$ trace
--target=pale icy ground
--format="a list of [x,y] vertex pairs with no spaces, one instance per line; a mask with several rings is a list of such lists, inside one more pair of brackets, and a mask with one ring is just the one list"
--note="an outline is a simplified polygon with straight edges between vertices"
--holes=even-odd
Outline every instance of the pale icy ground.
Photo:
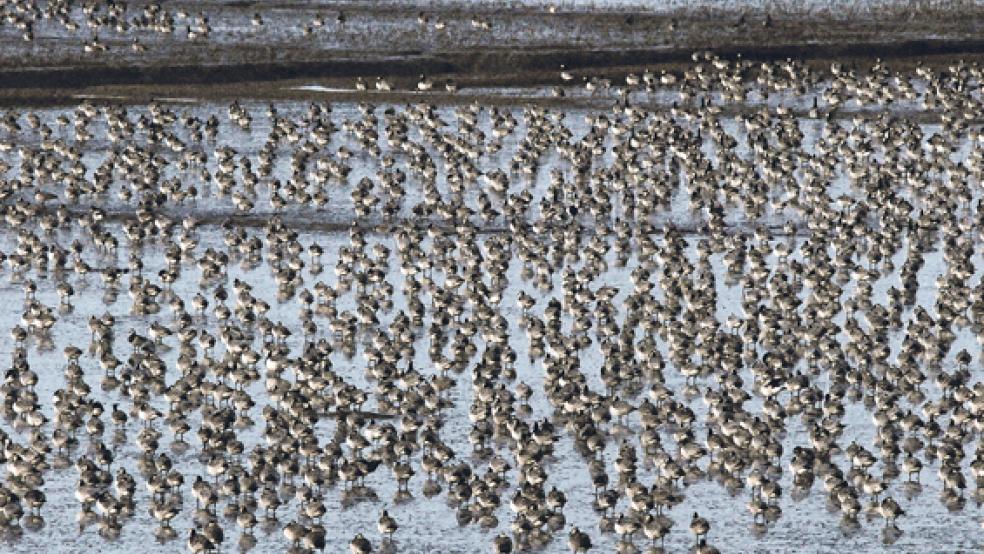
[[[890,548],[881,544],[881,519],[866,523],[858,533],[846,537],[838,526],[839,514],[828,513],[821,483],[815,483],[812,494],[799,502],[790,498],[790,473],[783,475],[782,518],[760,538],[751,536],[751,516],[746,512],[747,490],[733,498],[714,482],[703,482],[687,487],[685,501],[668,513],[677,522],[666,542],[669,551],[684,551],[694,542],[687,528],[691,513],[698,511],[714,524],[708,541],[727,552],[875,552],[887,549],[899,552],[950,552],[981,548],[980,509],[971,503],[961,512],[949,513],[940,502],[936,466],[923,470],[924,492],[909,500],[896,485],[889,491],[908,513],[898,523],[905,534]],[[420,471],[409,484],[415,498],[405,503],[393,504],[394,489],[389,472],[382,468],[366,480],[378,492],[379,500],[342,509],[338,489],[327,492],[329,553],[345,552],[352,535],[361,530],[377,545],[380,541],[374,522],[385,507],[402,526],[395,539],[400,552],[425,553],[429,552],[466,553],[488,551],[494,532],[481,531],[477,526],[458,527],[443,494],[427,500],[419,491],[424,478]],[[118,448],[116,465],[126,466],[138,479],[137,512],[114,543],[102,540],[93,526],[79,535],[74,519],[78,504],[73,496],[77,473],[73,468],[46,473],[48,502],[43,511],[47,526],[37,532],[26,532],[18,542],[0,544],[0,552],[172,552],[183,550],[184,531],[174,543],[156,544],[151,534],[156,524],[146,512],[147,494],[135,467],[137,447],[128,443]],[[88,288],[78,283],[74,313],[60,315],[53,332],[54,350],[39,352],[32,342],[28,360],[41,377],[37,392],[51,417],[51,393],[64,385],[62,349],[69,345],[88,346],[88,317],[109,311],[117,317],[117,356],[130,352],[125,337],[131,328],[143,334],[154,320],[167,324],[172,320],[167,306],[156,316],[132,316],[125,286],[116,302],[104,304],[99,279],[90,275]],[[590,507],[592,493],[584,460],[574,453],[566,434],[559,444],[557,459],[548,464],[548,487],[557,486],[568,495],[567,520],[590,532],[599,552],[613,552],[616,538],[597,533],[597,516]],[[222,124],[218,143],[234,145],[239,154],[255,156],[269,129],[269,121],[262,113],[265,104],[248,105],[255,117],[251,134],[229,125],[223,105],[218,107]],[[467,409],[471,390],[467,371],[459,376],[452,397],[456,404],[441,435],[460,455],[469,456]],[[233,265],[229,275],[254,284],[253,294],[271,304],[269,319],[296,323],[299,302],[278,303],[267,266],[247,272]],[[541,363],[528,364],[522,350],[528,342],[515,317],[511,317],[513,345],[519,350],[519,379],[534,386],[534,417],[549,414],[543,394]],[[334,285],[333,254],[348,242],[348,233],[300,233],[305,247],[315,240],[325,247],[325,273],[303,276],[307,287],[320,280]],[[866,447],[872,447],[873,429],[868,412],[860,405],[852,405],[844,421],[849,424],[840,444],[845,445],[855,438]],[[936,277],[943,269],[941,254],[930,254],[922,271],[918,301],[933,313]],[[193,502],[189,484],[203,468],[191,452],[176,458],[186,476],[186,508],[174,523],[179,530],[188,529]],[[723,321],[741,303],[738,289],[725,286],[720,255],[712,258],[718,274],[719,318]],[[352,384],[366,386],[359,355],[349,360],[336,352],[333,366]],[[327,218],[333,221],[352,221],[350,186],[333,195]],[[520,278],[520,263],[510,265],[510,287],[501,304],[507,315],[519,316],[515,295],[526,286]],[[626,268],[617,268],[610,254],[610,270],[595,283],[631,289],[629,275],[636,263],[634,256]],[[188,302],[197,289],[199,270],[192,264],[185,267],[173,290]],[[279,553],[286,548],[279,528],[268,534],[258,527],[256,552]],[[0,281],[0,302],[16,307],[22,301],[21,285],[8,281],[9,271]],[[594,347],[581,362],[595,390],[602,388],[596,372],[601,353]],[[87,161],[92,168],[106,146],[100,125],[92,127],[96,138],[87,147]],[[809,445],[801,425],[792,422],[784,446],[787,461],[794,445]],[[161,247],[149,247],[144,253],[145,275],[154,276],[161,267]],[[207,247],[224,248],[218,228],[201,229],[198,255]],[[81,359],[88,383],[97,391],[101,372],[95,359],[87,355]],[[686,208],[685,194],[678,194],[669,218],[682,224],[694,218]],[[49,306],[59,303],[52,282],[39,279],[38,299]],[[967,347],[979,368],[979,349],[969,334],[962,334],[951,352]],[[875,302],[885,302],[885,289],[899,281],[897,273],[875,284]],[[566,118],[576,137],[586,131],[582,112],[572,111]],[[403,303],[398,264],[393,260],[388,278],[396,285],[396,309]],[[540,193],[558,156],[550,152],[537,179]],[[229,520],[223,552],[234,551],[239,532]],[[358,116],[354,105],[335,104],[334,119]],[[262,382],[251,389],[258,403],[251,415],[259,422],[263,405]],[[512,515],[506,501],[498,511],[500,531],[507,530]],[[0,249],[8,253],[15,245],[10,229],[0,233]],[[6,331],[0,340],[0,360],[10,359],[11,344]],[[417,346],[417,367],[432,373],[424,347]],[[348,182],[353,183],[377,168],[356,165]],[[369,247],[379,241],[396,251],[390,236],[368,234]],[[567,552],[564,531],[545,552]],[[815,139],[817,122],[801,122],[808,142]],[[259,427],[240,435],[248,446],[259,441]],[[496,159],[507,160],[523,123]],[[215,199],[203,199],[189,212],[209,211]],[[280,112],[300,113],[306,105],[280,104]],[[290,510],[280,510],[281,522],[288,522],[299,504],[294,500]],[[13,312],[0,321],[3,331],[18,323]],[[639,473],[640,482],[652,482],[653,470],[644,466]],[[669,368],[666,373],[671,385],[682,387],[681,377]],[[611,476],[617,447],[610,445],[606,452]],[[705,406],[698,395],[689,404],[702,417]],[[108,407],[119,394],[95,393]],[[75,237],[62,232],[54,237],[65,247]],[[321,422],[322,438],[331,437],[333,423]],[[340,302],[339,310],[354,308],[350,295]],[[291,345],[297,347],[302,339],[295,323]],[[122,266],[129,253],[122,247],[115,260]],[[285,221],[311,213],[287,211]],[[931,398],[938,392],[930,382],[923,387]],[[629,428],[638,430],[637,415],[629,417]],[[42,115],[49,122],[61,111],[51,110]],[[170,432],[164,429],[163,448],[170,443]],[[696,236],[688,239],[693,260]],[[173,362],[178,352],[174,348],[165,359]],[[973,261],[980,268],[984,263],[979,253]],[[278,170],[285,171],[287,161],[281,157]],[[393,312],[379,317],[385,326]],[[450,110],[442,110],[446,121],[451,121]],[[982,278],[979,272],[971,281],[971,287]],[[725,129],[734,130],[733,122],[725,121]],[[174,106],[177,111],[202,109]],[[416,190],[411,184],[408,194],[412,199]],[[619,307],[624,291],[613,303]],[[249,229],[251,237],[263,231]],[[894,260],[901,267],[901,253]]]

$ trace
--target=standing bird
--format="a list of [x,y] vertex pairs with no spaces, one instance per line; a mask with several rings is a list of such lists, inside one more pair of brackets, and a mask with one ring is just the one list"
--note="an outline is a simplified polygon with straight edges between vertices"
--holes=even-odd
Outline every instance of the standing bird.
[[710,523],[704,518],[699,516],[698,512],[694,512],[690,525],[690,530],[695,534],[697,541],[697,545],[700,546],[703,542],[710,529]]
[[387,540],[391,540],[393,535],[398,529],[398,525],[394,518],[389,515],[388,511],[384,510],[378,521],[377,526],[380,533],[386,536]]
[[573,554],[588,552],[592,546],[591,540],[589,535],[581,531],[578,527],[573,527],[570,532],[568,540],[568,544]]
[[513,550],[513,543],[510,537],[504,534],[500,534],[493,540],[493,554],[511,554]]
[[886,521],[886,526],[894,524],[897,518],[905,514],[905,512],[897,502],[891,497],[889,496],[882,500],[879,508],[879,512]]
[[369,540],[360,533],[354,537],[350,543],[350,549],[353,554],[368,554],[373,551],[372,546]]

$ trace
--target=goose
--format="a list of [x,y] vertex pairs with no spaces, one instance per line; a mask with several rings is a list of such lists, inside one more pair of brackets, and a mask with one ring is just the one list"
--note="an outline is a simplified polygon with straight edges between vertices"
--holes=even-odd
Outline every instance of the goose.
[[370,541],[361,534],[357,534],[350,543],[350,549],[353,554],[370,554],[373,550]]
[[581,531],[577,527],[573,527],[570,532],[568,538],[568,544],[572,552],[576,554],[579,553],[588,552],[592,546],[592,542],[589,536]]
[[378,521],[378,529],[380,533],[386,536],[388,540],[392,540],[392,535],[398,530],[398,526],[395,520],[390,516],[386,510],[384,510]]
[[690,530],[696,537],[698,545],[703,544],[707,534],[710,529],[710,524],[706,519],[699,516],[697,512],[694,512],[690,524]]
[[508,535],[498,534],[493,541],[493,554],[511,554],[513,551],[513,542]]

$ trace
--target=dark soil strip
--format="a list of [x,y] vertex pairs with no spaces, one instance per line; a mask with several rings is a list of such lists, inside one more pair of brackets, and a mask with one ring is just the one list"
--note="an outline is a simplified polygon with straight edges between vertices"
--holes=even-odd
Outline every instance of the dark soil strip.
[[[237,228],[263,229],[276,218],[287,228],[297,231],[331,233],[346,232],[355,227],[366,232],[387,234],[407,222],[404,218],[385,219],[377,216],[364,218],[354,216],[342,219],[325,219],[330,210],[282,212],[242,212],[232,209],[203,210],[190,208],[186,210],[160,210],[156,213],[177,222],[186,216],[192,216],[202,228],[230,224]],[[667,224],[686,236],[707,237],[707,222],[700,217],[684,221],[677,221],[671,213],[658,214],[656,220],[651,222],[654,228],[658,229]],[[781,221],[765,219],[760,221],[747,220],[726,224],[727,234],[739,233],[750,234],[759,226],[770,228],[773,236],[788,236]],[[103,223],[119,224],[137,220],[136,210],[128,209],[103,210]],[[477,233],[481,235],[499,235],[513,232],[500,222],[477,226]],[[455,226],[440,220],[413,218],[414,225],[426,224],[433,225],[445,232],[456,233]],[[794,236],[804,237],[809,235],[805,222],[793,221]],[[85,207],[60,205],[74,216],[81,217],[91,210]],[[50,204],[40,209],[41,213],[53,213],[59,205]],[[588,219],[581,219],[580,224],[590,233],[594,227]],[[874,226],[874,219],[868,223]]]
[[[302,79],[371,77],[375,76],[410,77],[423,73],[451,76],[477,84],[503,73],[531,75],[529,84],[536,84],[551,75],[534,76],[539,72],[556,73],[561,63],[574,70],[593,70],[629,66],[657,66],[683,63],[690,59],[691,50],[655,49],[602,50],[581,51],[572,48],[552,50],[517,50],[439,53],[428,55],[364,56],[285,63],[243,63],[209,66],[161,65],[151,66],[80,66],[22,69],[7,69],[0,71],[0,89],[35,88],[79,89],[96,86],[143,85],[210,85]],[[798,44],[755,46],[730,46],[716,52],[724,57],[733,58],[739,55],[752,60],[769,60],[791,58],[805,60],[828,59],[871,59],[878,57],[888,60],[904,58],[974,56],[984,54],[984,40],[913,40],[912,41],[842,44]]]

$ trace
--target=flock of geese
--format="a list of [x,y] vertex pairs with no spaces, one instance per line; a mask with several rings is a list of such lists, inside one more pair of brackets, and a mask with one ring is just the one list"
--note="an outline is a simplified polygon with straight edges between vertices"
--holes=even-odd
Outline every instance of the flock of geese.
[[[116,0],[76,2],[69,0],[51,0],[44,2],[33,0],[13,0],[0,5],[0,26],[8,26],[17,30],[24,41],[33,42],[36,38],[36,28],[42,25],[52,25],[64,32],[87,34],[91,37],[83,42],[86,53],[104,52],[109,50],[108,44],[99,38],[100,34],[115,36],[132,36],[131,48],[135,52],[145,52],[147,47],[139,39],[139,35],[153,35],[183,38],[192,41],[206,41],[213,30],[210,13],[221,11],[214,6],[205,5],[197,11],[190,11],[181,6],[173,7],[158,1],[148,2],[133,6]],[[345,25],[347,17],[343,10],[327,12],[315,12],[301,30],[306,39],[323,29],[333,28],[337,30]],[[266,23],[261,12],[254,12],[248,19],[247,27],[262,29]],[[222,26],[235,25],[235,15],[223,14]]]
[[[879,533],[889,544],[902,536],[912,507],[932,515],[937,506],[920,495],[925,482],[951,512],[980,497],[984,468],[984,387],[977,375],[984,332],[984,284],[979,277],[982,68],[969,62],[895,73],[885,66],[816,68],[793,60],[762,64],[698,54],[682,73],[647,71],[614,84],[565,68],[561,80],[611,95],[613,110],[413,105],[258,104],[125,106],[87,102],[71,109],[9,110],[0,117],[3,300],[13,313],[0,395],[0,534],[26,545],[48,525],[114,540],[183,540],[193,554],[274,542],[271,551],[436,551],[447,538],[423,545],[430,522],[413,509],[436,498],[458,526],[484,529],[492,553],[545,550],[647,552],[689,548],[704,554],[729,549],[721,537],[768,536],[795,502],[820,496],[830,510],[807,519],[837,522],[845,535]],[[718,484],[723,513],[689,493],[707,482]],[[379,520],[340,524],[344,511],[369,504]],[[641,102],[656,91],[673,96],[665,105]]]
[[[91,56],[107,53],[119,54],[128,50],[134,54],[141,54],[157,47],[168,48],[174,39],[200,44],[214,40],[213,32],[217,27],[226,39],[251,41],[260,33],[268,32],[275,40],[284,40],[279,31],[295,36],[294,24],[299,23],[301,43],[329,38],[340,32],[347,32],[349,18],[344,9],[333,8],[313,11],[296,22],[289,16],[291,24],[278,26],[276,18],[284,14],[243,11],[236,6],[219,3],[201,3],[197,9],[158,1],[134,3],[111,0],[78,2],[71,0],[11,0],[0,3],[0,30],[7,28],[26,43],[42,42],[52,36],[82,36],[81,51]],[[450,31],[448,17],[439,13],[419,12],[415,19],[416,29],[429,35],[440,36]],[[462,21],[454,21],[455,29],[473,33],[488,33],[493,29],[490,15],[474,14]]]

